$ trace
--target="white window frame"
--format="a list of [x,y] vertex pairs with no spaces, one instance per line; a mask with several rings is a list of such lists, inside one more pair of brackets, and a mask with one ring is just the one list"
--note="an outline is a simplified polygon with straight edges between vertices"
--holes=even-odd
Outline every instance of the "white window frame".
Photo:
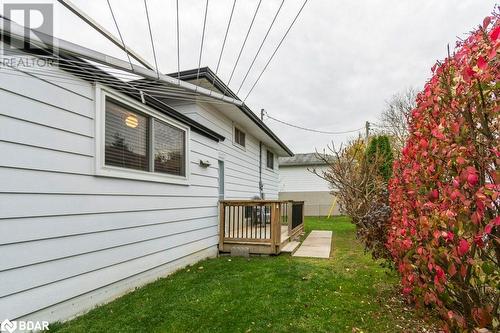
[[[234,124],[233,125],[233,145],[245,151],[246,151],[247,137],[248,137],[246,132],[242,130],[242,128],[241,127]],[[245,134],[245,146],[242,145],[237,142],[236,141],[236,129],[237,129],[241,132]]]
[[[189,154],[190,150],[189,146],[190,142],[190,128],[187,126],[157,111],[152,108],[133,99],[106,86],[100,84],[96,84],[95,97],[96,105],[95,130],[95,175],[98,176],[120,178],[185,185],[189,185],[190,175],[190,158]],[[185,150],[184,154],[185,160],[185,176],[179,176],[171,174],[130,169],[115,166],[105,165],[105,125],[106,97],[113,99],[122,104],[138,112],[159,120],[175,127],[185,132]],[[155,161],[151,156],[154,152],[149,152],[152,142],[148,148],[149,159]],[[153,133],[149,133],[151,138]]]
[[[269,149],[267,147],[266,149],[266,158],[265,165],[267,170],[269,170],[274,171],[275,169],[276,161],[275,157],[275,153]],[[272,154],[273,156],[273,168],[269,168],[267,162],[268,152]]]

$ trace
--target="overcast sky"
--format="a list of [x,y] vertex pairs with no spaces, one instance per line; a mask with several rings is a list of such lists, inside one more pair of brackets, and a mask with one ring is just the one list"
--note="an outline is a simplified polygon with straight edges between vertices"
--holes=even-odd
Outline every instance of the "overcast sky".
[[[421,89],[430,75],[431,66],[446,55],[446,44],[453,46],[458,37],[462,37],[481,22],[494,8],[496,1],[482,0],[378,0],[309,0],[304,10],[256,87],[247,100],[247,104],[258,114],[263,107],[272,116],[301,126],[328,131],[340,131],[356,129],[364,126],[365,121],[376,121],[387,100],[394,94],[409,87]],[[165,73],[177,71],[175,16],[175,0],[148,0],[154,38],[160,70]],[[110,0],[126,43],[153,63],[153,58],[143,0]],[[181,70],[196,68],[198,64],[205,0],[180,0],[180,40]],[[108,42],[55,1],[55,35],[126,60],[124,52]],[[227,83],[257,4],[259,0],[237,0],[232,23],[218,75]],[[201,64],[215,69],[221,48],[233,0],[210,0],[209,4],[205,40]],[[233,90],[237,90],[282,0],[263,0],[254,25],[230,85]],[[256,62],[239,95],[242,99],[257,77],[304,0],[285,0],[282,10]],[[265,121],[294,152],[312,152],[315,148],[322,149],[330,142],[340,143],[357,134],[331,136],[307,132],[287,127],[270,120]],[[73,0],[73,2],[112,32],[117,33],[105,0]]]

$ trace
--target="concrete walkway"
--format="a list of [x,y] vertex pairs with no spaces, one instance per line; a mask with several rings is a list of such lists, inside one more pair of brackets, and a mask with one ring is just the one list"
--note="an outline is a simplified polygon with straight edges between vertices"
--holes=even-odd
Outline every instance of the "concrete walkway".
[[322,258],[328,258],[330,257],[332,237],[332,231],[325,231],[313,230],[307,237],[299,248],[292,256],[299,257]]

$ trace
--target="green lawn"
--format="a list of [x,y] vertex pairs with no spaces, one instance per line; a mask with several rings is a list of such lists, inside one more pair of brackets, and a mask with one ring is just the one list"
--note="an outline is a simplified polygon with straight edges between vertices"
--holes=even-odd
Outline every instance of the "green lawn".
[[331,260],[294,258],[289,256],[238,258],[223,257],[202,262],[159,280],[69,322],[50,326],[50,332],[366,332],[422,332],[422,320],[418,319],[413,310],[400,301],[396,290],[397,278],[395,274],[383,268],[364,253],[362,248],[355,238],[354,227],[345,216],[327,220],[307,218],[305,226],[306,232],[315,229],[333,230],[333,252]]

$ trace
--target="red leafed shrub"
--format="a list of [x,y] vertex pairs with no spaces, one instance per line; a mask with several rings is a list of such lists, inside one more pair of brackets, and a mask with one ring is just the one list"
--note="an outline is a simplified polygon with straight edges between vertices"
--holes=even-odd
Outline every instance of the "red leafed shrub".
[[500,194],[500,106],[498,102],[500,87],[498,80],[500,75],[500,18],[496,14],[485,19],[482,25],[465,40],[458,42],[454,54],[433,67],[433,76],[417,98],[417,107],[411,112],[410,125],[410,136],[399,160],[394,163],[394,172],[389,184],[391,213],[387,245],[400,272],[403,291],[419,305],[437,308],[445,321],[445,328],[449,331],[471,331],[484,328],[494,331],[499,330],[500,267],[499,218]]

